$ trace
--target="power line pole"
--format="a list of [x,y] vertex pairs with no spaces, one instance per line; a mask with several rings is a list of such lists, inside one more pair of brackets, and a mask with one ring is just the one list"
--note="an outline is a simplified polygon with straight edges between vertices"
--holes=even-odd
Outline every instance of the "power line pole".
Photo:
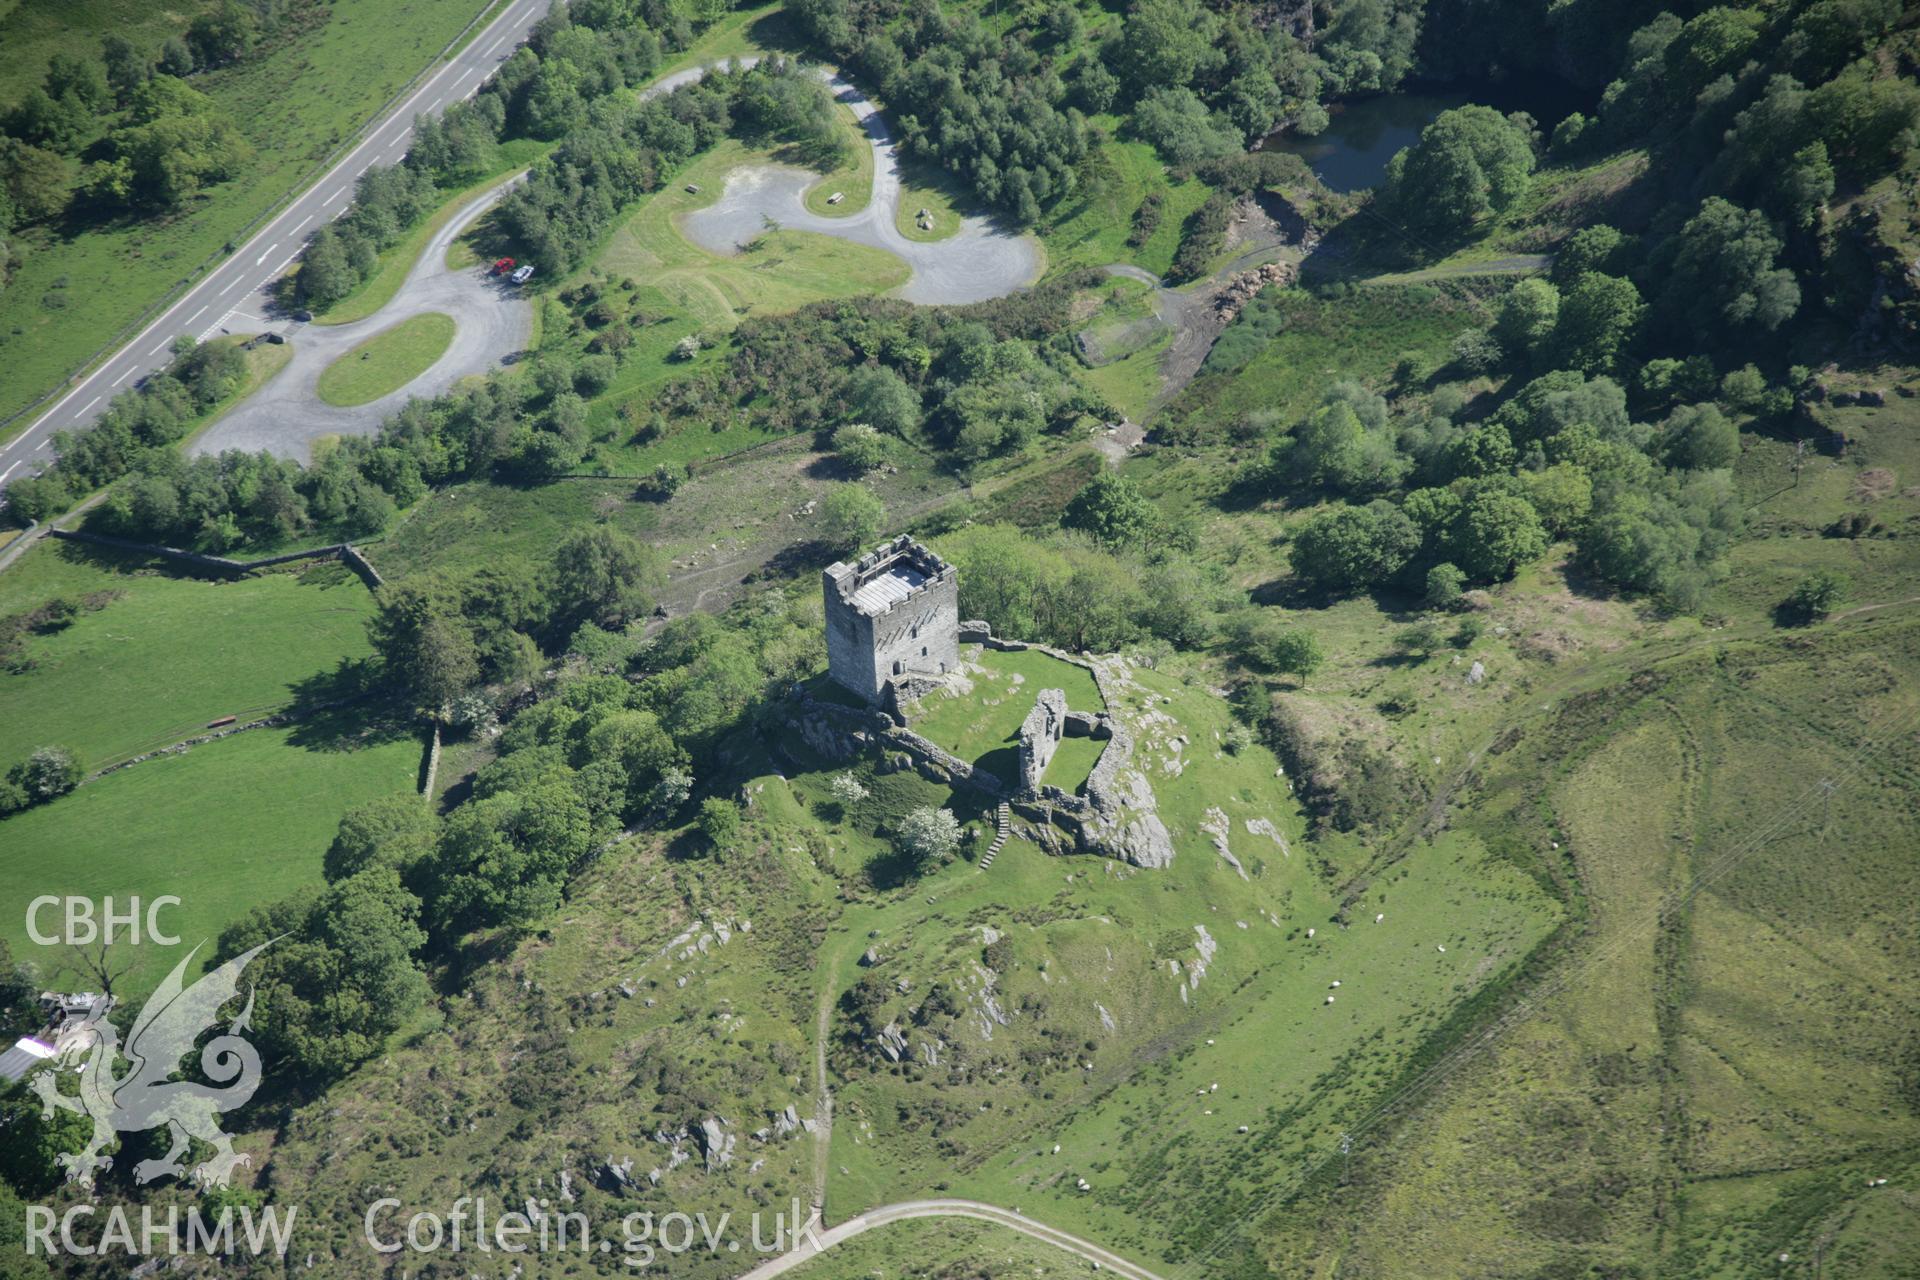
[[1350,1184],[1351,1174],[1351,1153],[1353,1145],[1351,1134],[1343,1132],[1340,1141],[1339,1148],[1344,1158],[1345,1165],[1342,1180],[1342,1186]]
[[1817,784],[1823,795],[1823,821],[1822,826],[1823,834],[1830,828],[1831,810],[1831,800],[1837,785],[1830,779],[1823,779]]

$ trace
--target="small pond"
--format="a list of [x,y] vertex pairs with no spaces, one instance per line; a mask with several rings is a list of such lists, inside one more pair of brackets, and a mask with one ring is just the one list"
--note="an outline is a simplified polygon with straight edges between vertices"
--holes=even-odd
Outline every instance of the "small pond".
[[1377,185],[1383,177],[1386,164],[1398,151],[1416,141],[1422,129],[1442,112],[1466,104],[1465,96],[1409,93],[1385,95],[1331,106],[1329,127],[1317,137],[1304,138],[1285,133],[1272,134],[1263,142],[1263,149],[1290,153],[1301,157],[1326,186],[1338,192],[1352,192]]
[[1566,81],[1545,74],[1510,74],[1495,80],[1447,84],[1429,83],[1407,87],[1406,91],[1331,104],[1329,128],[1315,138],[1296,137],[1282,130],[1265,138],[1262,148],[1299,155],[1331,190],[1351,192],[1378,185],[1393,154],[1416,141],[1422,129],[1442,112],[1477,101],[1502,112],[1527,111],[1545,133],[1574,110],[1594,111],[1593,95]]

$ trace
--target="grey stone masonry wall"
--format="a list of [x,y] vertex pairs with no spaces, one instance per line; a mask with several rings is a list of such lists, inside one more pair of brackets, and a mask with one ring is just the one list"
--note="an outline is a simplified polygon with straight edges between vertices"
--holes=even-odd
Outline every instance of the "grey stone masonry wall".
[[1037,696],[1035,704],[1023,721],[1018,737],[1019,789],[1024,796],[1039,793],[1045,771],[1057,749],[1064,733],[1067,711],[1064,691],[1059,689],[1042,689]]
[[851,563],[838,562],[822,571],[829,673],[836,682],[870,702],[882,703],[888,682],[896,678],[942,676],[958,667],[958,586],[956,570],[935,553],[904,534]]

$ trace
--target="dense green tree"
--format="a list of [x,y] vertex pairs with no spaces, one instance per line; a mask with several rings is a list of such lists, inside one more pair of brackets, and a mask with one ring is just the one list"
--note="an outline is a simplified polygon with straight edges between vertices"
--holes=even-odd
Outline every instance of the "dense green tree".
[[431,854],[437,834],[437,820],[430,805],[421,796],[409,792],[390,795],[357,806],[344,814],[323,860],[323,870],[328,882],[339,882],[373,867],[387,867],[405,872]]
[[1410,464],[1395,449],[1383,399],[1352,382],[1340,382],[1329,389],[1321,406],[1274,444],[1264,465],[1275,486],[1307,484],[1327,486],[1346,493],[1365,493],[1390,488],[1404,478]]
[[1117,472],[1103,468],[1071,500],[1060,518],[1064,527],[1081,530],[1109,546],[1138,548],[1151,538],[1160,521],[1154,507],[1131,481]]
[[130,41],[117,33],[110,33],[102,39],[102,58],[106,80],[112,91],[115,100],[122,108],[129,103],[134,92],[143,85],[152,74],[152,63]]
[[1208,160],[1240,151],[1243,133],[1223,118],[1217,118],[1197,95],[1183,87],[1154,86],[1145,93],[1133,111],[1133,127],[1140,137],[1153,145],[1167,164],[1188,169]]
[[1799,75],[1810,80],[1821,79],[1842,67],[1872,40],[1886,32],[1901,17],[1901,0],[1817,0],[1800,11],[1782,45],[1782,55]]
[[1585,471],[1571,462],[1561,461],[1539,470],[1521,472],[1519,478],[1524,486],[1526,499],[1534,508],[1547,532],[1553,536],[1562,536],[1573,532],[1583,524],[1592,509],[1593,489],[1591,478]]
[[127,124],[114,130],[106,140],[112,157],[89,165],[86,179],[89,192],[96,200],[176,207],[205,186],[229,178],[252,155],[252,149],[229,118],[206,96],[177,79],[164,75],[148,81],[132,93]]
[[1216,66],[1220,55],[1215,46],[1220,22],[1211,10],[1194,0],[1137,0],[1124,18],[1119,59],[1121,72],[1138,93],[1145,94],[1155,89],[1183,88],[1192,84],[1198,75]]
[[1813,137],[1823,141],[1838,172],[1855,181],[1873,179],[1891,170],[1906,150],[1913,130],[1920,121],[1920,87],[1905,75],[1878,76],[1870,62],[1862,61],[1810,92],[1806,104]]
[[1758,10],[1729,7],[1713,7],[1687,21],[1664,50],[1664,60],[1673,90],[1682,102],[1690,99],[1718,76],[1736,71],[1760,38],[1766,20]]
[[890,459],[892,450],[887,438],[869,424],[855,423],[840,428],[832,436],[832,446],[835,456],[855,474],[863,474],[884,467]]
[[719,851],[728,850],[738,840],[742,822],[739,806],[732,801],[721,797],[710,797],[701,803],[698,824],[702,836],[709,848]]
[[1529,278],[1518,283],[1502,301],[1493,331],[1495,337],[1507,351],[1533,358],[1545,352],[1552,337],[1560,309],[1560,293],[1547,279]]
[[1466,584],[1465,573],[1452,563],[1444,562],[1433,566],[1427,572],[1422,600],[1427,607],[1435,609],[1453,609],[1459,604]]
[[643,709],[631,708],[611,712],[588,730],[583,739],[584,761],[615,761],[625,777],[623,814],[636,815],[647,809],[659,784],[668,773],[684,764],[684,755],[654,713]]
[[321,1078],[335,1077],[381,1052],[387,1038],[411,1019],[429,992],[416,955],[427,940],[419,925],[421,905],[392,866],[374,865],[335,882],[317,901],[298,897],[257,911],[222,934],[217,955],[224,959],[270,943],[247,969],[255,1000],[255,1034],[268,1064]]
[[189,25],[184,39],[193,52],[195,64],[201,68],[217,67],[242,59],[252,52],[259,33],[259,25],[254,13],[234,0],[222,0],[216,8],[195,18]]
[[1332,10],[1332,18],[1318,49],[1322,73],[1333,93],[1362,93],[1389,90],[1397,86],[1413,67],[1418,36],[1420,6],[1397,0],[1347,0]]
[[1293,574],[1320,590],[1338,593],[1386,583],[1402,570],[1421,546],[1418,530],[1402,511],[1382,499],[1363,507],[1341,507],[1310,517],[1295,535],[1289,551]]
[[1395,155],[1388,165],[1383,198],[1409,224],[1445,235],[1461,234],[1482,218],[1508,209],[1529,189],[1535,158],[1526,130],[1489,107],[1473,105],[1444,112],[1423,130],[1417,143]]
[[1490,421],[1477,424],[1452,436],[1440,450],[1437,468],[1445,479],[1506,474],[1513,468],[1517,456],[1513,442],[1506,428],[1498,422]]
[[1823,620],[1846,598],[1847,584],[1844,577],[1823,570],[1803,578],[1783,602],[1780,608],[1781,615],[1790,621],[1804,625]]
[[183,78],[192,74],[195,69],[193,53],[187,43],[178,36],[170,36],[163,42],[157,64],[157,71],[176,78]]
[[922,419],[922,403],[919,395],[896,373],[884,367],[867,365],[856,370],[848,381],[846,397],[855,420],[867,422],[876,429],[910,440],[916,438]]
[[568,875],[591,850],[592,821],[589,809],[563,765],[553,764],[543,770],[519,769],[512,790],[487,788],[485,770],[476,782],[475,800],[456,809],[446,820],[435,856],[431,913],[437,932],[451,938],[475,928],[528,925],[557,907]]
[[1567,238],[1556,250],[1551,268],[1551,280],[1559,288],[1567,288],[1589,271],[1615,276],[1625,276],[1630,263],[1632,240],[1607,224],[1596,223],[1580,228]]
[[1791,271],[1776,264],[1783,245],[1764,215],[1715,197],[1707,199],[1663,251],[1664,283],[1661,299],[1667,322],[1677,333],[1709,337],[1731,331],[1774,330],[1792,316],[1800,304],[1800,288]]
[[1563,295],[1555,329],[1549,345],[1554,361],[1567,368],[1592,373],[1609,371],[1634,338],[1645,312],[1645,305],[1632,281],[1591,271],[1578,279]]
[[2,203],[11,204],[14,224],[50,219],[62,211],[68,200],[71,175],[65,160],[56,152],[31,145],[16,138],[0,136],[0,196],[4,196]]
[[1557,370],[1528,381],[1503,404],[1489,420],[1505,428],[1515,443],[1522,446],[1550,439],[1576,426],[1590,427],[1600,436],[1611,439],[1627,437],[1631,429],[1625,393],[1618,384],[1605,376],[1588,378],[1574,370]]
[[1682,406],[1670,415],[1664,427],[1665,449],[1671,464],[1687,470],[1704,470],[1731,466],[1739,452],[1739,435],[1737,427],[1712,404]]
[[[13,1088],[0,1098],[0,1131],[8,1136],[0,1145],[0,1178],[29,1197],[51,1196],[63,1183],[65,1175],[58,1162],[59,1156],[77,1154],[85,1148],[94,1128],[91,1117],[62,1109],[45,1107],[39,1098],[20,1088]],[[66,1092],[75,1092],[70,1084]]]
[[615,630],[653,611],[656,591],[664,579],[657,552],[634,537],[604,524],[577,530],[558,543],[553,554],[552,618],[555,627],[567,632],[585,620]]
[[1042,558],[1036,554],[1031,539],[1011,525],[985,525],[966,530],[964,534],[940,543],[941,550],[959,567],[960,596],[959,610],[963,617],[986,620],[997,634],[1018,639],[1037,636],[1036,600],[1042,591]]
[[1544,526],[1533,506],[1523,497],[1494,487],[1477,491],[1464,502],[1448,541],[1453,559],[1472,580],[1495,581],[1510,579],[1520,567],[1544,554],[1548,541]]
[[473,687],[480,679],[479,653],[461,611],[460,592],[446,580],[429,577],[402,583],[387,583],[376,593],[376,612],[367,624],[371,645],[382,660],[387,677],[422,706],[436,713],[455,697]]
[[821,539],[836,551],[851,552],[876,540],[884,527],[887,512],[884,503],[868,489],[856,483],[834,485],[819,503],[819,529]]
[[72,749],[61,745],[50,745],[37,748],[25,760],[15,764],[8,771],[8,781],[21,790],[28,804],[45,803],[71,792],[84,779],[85,771]]

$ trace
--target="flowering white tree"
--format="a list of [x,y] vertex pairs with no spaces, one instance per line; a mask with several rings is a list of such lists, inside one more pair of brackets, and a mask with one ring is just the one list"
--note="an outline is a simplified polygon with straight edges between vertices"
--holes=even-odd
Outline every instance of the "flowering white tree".
[[952,858],[960,839],[960,824],[949,810],[923,806],[909,813],[900,825],[896,840],[897,847],[917,865],[923,866]]
[[829,791],[835,801],[844,809],[850,809],[868,797],[869,791],[849,772],[843,772],[832,779],[829,785]]

